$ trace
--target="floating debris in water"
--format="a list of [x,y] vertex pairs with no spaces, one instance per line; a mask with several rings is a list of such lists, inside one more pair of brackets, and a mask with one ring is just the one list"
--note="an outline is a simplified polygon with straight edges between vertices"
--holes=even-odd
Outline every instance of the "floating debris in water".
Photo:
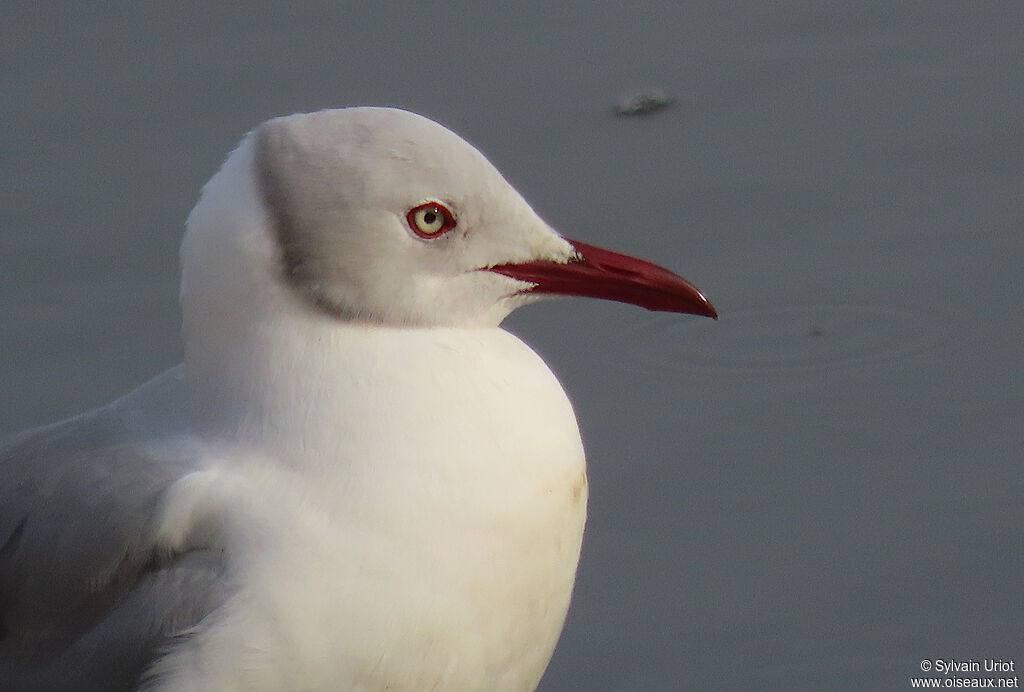
[[671,104],[673,99],[668,98],[664,92],[660,90],[654,90],[649,92],[634,95],[620,101],[616,108],[616,114],[625,116],[646,115],[661,109]]

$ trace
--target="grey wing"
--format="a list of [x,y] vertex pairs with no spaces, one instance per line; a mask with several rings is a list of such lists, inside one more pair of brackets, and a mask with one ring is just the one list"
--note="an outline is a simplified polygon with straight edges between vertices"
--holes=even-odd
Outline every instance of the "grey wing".
[[19,436],[0,450],[0,679],[5,690],[134,690],[146,666],[173,638],[192,627],[224,600],[221,555],[206,549],[171,555],[157,549],[154,539],[162,493],[177,479],[195,468],[195,458],[169,422],[181,373],[170,372],[108,407]]

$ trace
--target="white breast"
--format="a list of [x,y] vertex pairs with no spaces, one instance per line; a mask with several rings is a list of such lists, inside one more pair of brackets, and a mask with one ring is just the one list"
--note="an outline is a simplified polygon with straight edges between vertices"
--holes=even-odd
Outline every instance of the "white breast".
[[[239,592],[201,625],[197,633],[156,666],[160,690],[534,690],[555,646],[568,607],[585,519],[586,481],[583,453],[575,418],[563,390],[543,362],[518,339],[498,329],[375,329],[339,327],[331,336],[313,340],[300,329],[270,330],[274,342],[252,340],[252,349],[274,351],[273,359],[237,354],[251,383],[253,361],[279,364],[258,376],[260,391],[200,391],[235,416],[212,425],[210,468],[185,479],[168,495],[164,536],[172,545],[204,540],[223,546]],[[234,395],[248,407],[224,405]],[[217,379],[230,390],[230,371]]]

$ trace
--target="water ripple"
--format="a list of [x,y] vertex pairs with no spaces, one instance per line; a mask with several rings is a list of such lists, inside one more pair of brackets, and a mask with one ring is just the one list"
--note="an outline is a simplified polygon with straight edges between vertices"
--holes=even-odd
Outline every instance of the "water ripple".
[[626,348],[625,357],[645,365],[671,369],[720,368],[735,370],[767,370],[797,368],[815,368],[904,359],[948,344],[954,332],[952,320],[947,316],[936,312],[912,308],[864,305],[812,305],[745,309],[723,313],[717,324],[695,324],[696,319],[665,318],[640,331]]

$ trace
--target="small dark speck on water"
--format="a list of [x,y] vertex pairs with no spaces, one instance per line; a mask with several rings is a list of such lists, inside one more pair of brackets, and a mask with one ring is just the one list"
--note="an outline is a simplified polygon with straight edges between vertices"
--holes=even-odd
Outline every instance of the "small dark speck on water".
[[826,333],[824,329],[819,327],[812,327],[808,333],[808,336],[815,338],[824,336]]
[[672,103],[672,99],[668,98],[662,90],[654,90],[652,91],[633,95],[620,101],[616,107],[616,114],[626,116],[646,115],[666,107]]

